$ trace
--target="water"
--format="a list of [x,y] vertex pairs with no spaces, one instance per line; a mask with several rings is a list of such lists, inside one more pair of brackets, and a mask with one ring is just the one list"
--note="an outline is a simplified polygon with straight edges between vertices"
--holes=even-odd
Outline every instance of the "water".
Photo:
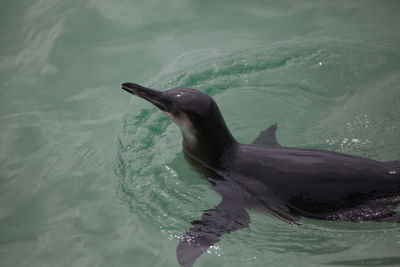
[[[251,1],[126,1],[63,1],[36,0],[28,2],[4,1],[0,2],[0,147],[0,266],[176,266],[175,249],[179,237],[202,212],[218,203],[220,197],[210,190],[205,180],[186,164],[181,151],[179,130],[160,112],[147,103],[119,89],[120,82],[131,81],[163,89],[179,86],[190,86],[206,91],[216,100],[233,134],[240,142],[250,142],[260,131],[277,121],[279,143],[288,146],[328,149],[380,160],[400,159],[400,34],[398,30],[400,5],[399,1]],[[399,266],[400,226],[390,223],[335,223],[305,219],[303,227],[293,226],[263,214],[251,212],[251,227],[227,236],[197,261],[196,266]]]

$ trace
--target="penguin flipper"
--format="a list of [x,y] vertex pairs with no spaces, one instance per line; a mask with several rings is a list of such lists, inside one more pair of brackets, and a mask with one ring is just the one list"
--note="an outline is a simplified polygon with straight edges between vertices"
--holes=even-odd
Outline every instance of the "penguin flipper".
[[191,267],[200,255],[206,251],[210,247],[219,241],[222,235],[247,227],[250,222],[250,218],[246,210],[235,202],[228,201],[223,198],[219,205],[212,209],[205,211],[200,220],[196,220],[192,222],[192,226],[181,239],[181,240],[177,247],[176,252],[177,259],[180,265],[184,267]]
[[273,124],[267,129],[261,132],[260,133],[257,137],[251,144],[259,145],[263,146],[276,147],[280,147],[281,145],[277,142],[276,137],[277,124]]

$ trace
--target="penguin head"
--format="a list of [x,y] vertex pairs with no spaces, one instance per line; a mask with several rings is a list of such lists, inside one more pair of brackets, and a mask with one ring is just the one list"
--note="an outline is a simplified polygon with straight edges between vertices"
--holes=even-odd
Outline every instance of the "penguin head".
[[211,166],[221,166],[225,163],[220,156],[236,142],[228,129],[216,103],[210,96],[198,90],[190,88],[176,88],[165,91],[160,91],[148,88],[132,83],[123,83],[122,88],[130,93],[142,98],[153,104],[163,111],[180,127],[183,137],[183,146],[186,152],[195,158]]
[[160,91],[148,88],[132,83],[123,83],[121,88],[128,92],[144,99],[153,104],[163,111],[180,127],[185,138],[190,142],[196,141],[196,136],[211,129],[215,126],[218,121],[222,120],[224,125],[223,119],[215,102],[211,97],[201,91],[190,88],[176,88],[165,91]]

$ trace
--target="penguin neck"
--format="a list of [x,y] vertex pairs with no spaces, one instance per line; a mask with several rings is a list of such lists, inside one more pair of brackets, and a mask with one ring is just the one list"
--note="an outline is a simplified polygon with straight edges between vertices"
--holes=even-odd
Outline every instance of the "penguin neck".
[[203,126],[193,132],[189,132],[183,128],[182,131],[183,139],[182,143],[184,150],[190,156],[205,165],[213,168],[224,169],[228,163],[227,159],[233,156],[233,149],[237,143],[227,127],[221,115],[211,121],[209,121]]

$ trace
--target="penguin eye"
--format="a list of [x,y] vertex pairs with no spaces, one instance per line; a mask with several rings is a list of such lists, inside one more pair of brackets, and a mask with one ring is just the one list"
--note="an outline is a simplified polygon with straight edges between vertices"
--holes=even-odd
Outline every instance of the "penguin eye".
[[179,93],[175,94],[175,97],[179,97],[178,98],[183,96],[183,92],[177,92]]

